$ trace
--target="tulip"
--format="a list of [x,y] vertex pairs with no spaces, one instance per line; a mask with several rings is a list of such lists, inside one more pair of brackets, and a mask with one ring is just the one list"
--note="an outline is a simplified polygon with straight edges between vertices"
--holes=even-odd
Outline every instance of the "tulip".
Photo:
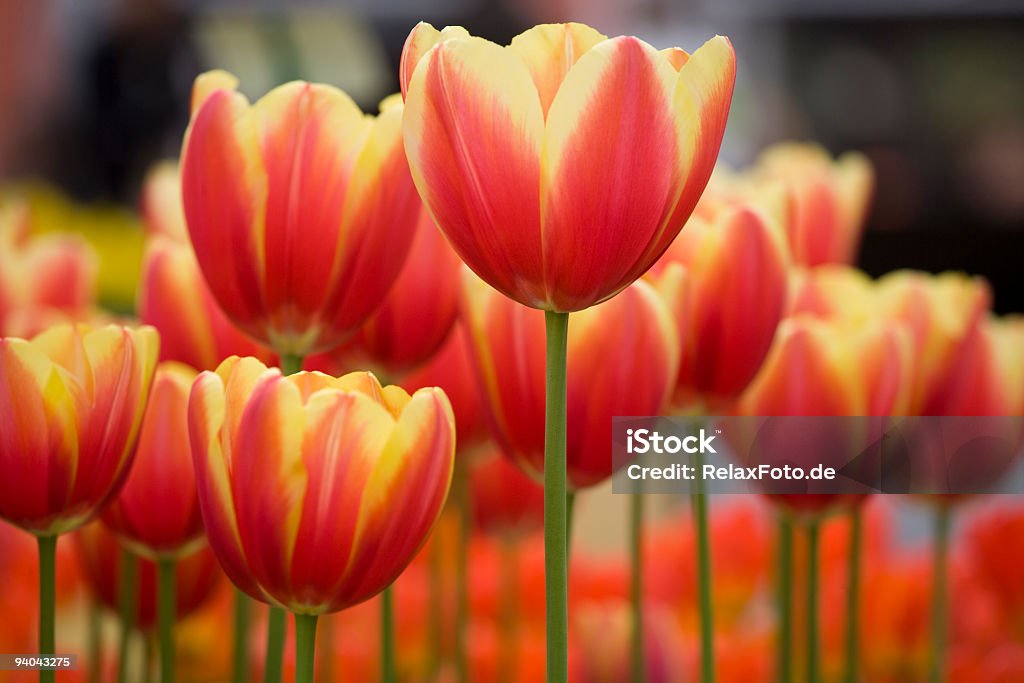
[[956,362],[965,342],[979,323],[991,303],[991,293],[988,284],[980,278],[972,278],[959,273],[946,273],[935,275],[912,271],[897,271],[881,278],[876,285],[880,316],[903,322],[909,328],[913,343],[914,383],[908,414],[927,415],[938,414],[933,404],[941,399],[940,390]]
[[421,210],[409,256],[382,305],[359,330],[353,342],[356,357],[363,356],[372,364],[379,365],[389,373],[399,373],[423,364],[437,352],[451,331],[457,315],[459,284],[459,260],[436,227],[427,210]]
[[30,236],[28,206],[12,202],[0,208],[0,335],[21,334],[25,332],[39,332],[46,327],[25,322],[31,320],[56,319],[66,322],[85,319],[91,311],[95,300],[97,269],[96,256],[85,241],[73,235],[56,235]]
[[[671,392],[678,367],[679,345],[672,315],[651,286],[640,281],[616,298],[570,318],[567,398],[569,421],[567,429],[567,463],[569,484],[574,490],[599,484],[611,476],[613,471],[608,425],[614,415],[656,415],[664,408]],[[544,314],[507,299],[465,270],[463,314],[469,328],[473,361],[483,390],[494,434],[505,453],[530,474],[538,478],[544,466],[544,393],[545,345]]]
[[144,179],[140,197],[140,207],[147,236],[162,235],[180,242],[188,243],[189,237],[183,210],[180,169],[177,163],[170,161],[162,161],[152,166]]
[[750,173],[755,184],[780,183],[784,197],[784,222],[794,262],[802,265],[813,266],[829,263],[854,263],[872,192],[873,175],[870,163],[861,153],[848,152],[833,161],[825,150],[814,144],[781,143],[764,150]]
[[181,166],[184,212],[196,256],[212,293],[230,320],[254,339],[285,356],[294,357],[338,347],[380,305],[399,272],[412,240],[419,207],[401,143],[401,101],[394,97],[384,101],[378,117],[365,116],[346,94],[328,85],[294,82],[279,86],[252,105],[236,91],[237,79],[217,70],[199,76],[194,84],[191,121],[184,139]]
[[[40,556],[40,654],[54,653],[54,613],[55,549],[57,536],[84,524],[114,495],[128,472],[158,353],[158,333],[148,326],[135,329],[114,326],[92,329],[80,324],[56,326],[30,340],[0,337],[0,473],[0,516],[37,536]],[[53,670],[42,672],[39,679],[53,681]]]
[[455,443],[454,420],[448,400],[439,388],[420,389],[411,397],[397,386],[382,387],[371,373],[354,373],[336,379],[317,373],[300,373],[286,377],[255,359],[232,357],[213,372],[203,372],[193,386],[189,406],[189,429],[201,510],[211,546],[230,579],[251,597],[295,612],[298,637],[297,680],[311,680],[316,616],[363,602],[389,586],[419,550],[443,506],[451,478]]
[[450,27],[441,32],[422,22],[410,34],[402,58],[405,145],[416,185],[424,201],[459,256],[487,283],[523,305],[561,312],[581,310],[613,296],[645,272],[671,242],[692,211],[711,173],[725,127],[735,76],[735,59],[729,40],[716,36],[691,56],[677,48],[659,52],[634,36],[609,38],[580,23],[535,26],[503,47]]
[[161,335],[161,361],[177,361],[199,369],[212,369],[230,355],[251,355],[268,362],[275,356],[265,347],[259,345],[239,331],[224,314],[206,283],[190,246],[162,235],[148,237],[146,248],[138,306],[139,316],[142,321],[157,328]]
[[483,533],[513,538],[540,529],[543,522],[543,489],[532,479],[528,477],[496,448],[492,448],[474,458],[469,471],[474,526]]
[[672,307],[680,338],[681,358],[673,403],[687,407],[696,405],[727,406],[751,381],[767,354],[784,311],[787,288],[787,258],[781,238],[760,211],[741,205],[723,209],[711,220],[692,218],[651,272],[651,281]]

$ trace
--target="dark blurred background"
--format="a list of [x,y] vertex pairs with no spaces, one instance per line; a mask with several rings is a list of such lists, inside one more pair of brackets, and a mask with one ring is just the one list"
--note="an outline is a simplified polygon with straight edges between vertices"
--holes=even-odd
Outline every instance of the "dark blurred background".
[[331,82],[345,89],[368,111],[397,87],[396,72],[402,42],[417,20],[465,25],[473,33],[504,43],[529,25],[548,21],[581,20],[608,34],[634,33],[659,47],[678,45],[691,51],[714,32],[731,36],[741,69],[722,158],[733,166],[747,164],[764,145],[782,139],[817,140],[834,153],[859,148],[873,160],[877,175],[876,196],[859,264],[874,276],[899,267],[963,270],[988,277],[994,285],[998,312],[1024,311],[1020,258],[1024,233],[1024,2],[909,0],[570,0],[503,2],[489,0],[351,0],[347,2],[211,0],[0,0],[0,180],[40,178],[54,183],[79,200],[134,204],[143,174],[154,160],[177,156],[187,117],[188,94],[193,76],[204,68],[223,67],[239,76],[245,93],[256,98],[275,84],[294,78]]

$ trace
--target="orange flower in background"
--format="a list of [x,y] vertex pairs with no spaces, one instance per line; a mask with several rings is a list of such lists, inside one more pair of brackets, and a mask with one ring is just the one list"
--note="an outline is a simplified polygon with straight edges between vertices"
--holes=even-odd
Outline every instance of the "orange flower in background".
[[250,336],[283,354],[304,355],[337,347],[362,324],[382,302],[404,262],[413,237],[419,206],[402,145],[400,98],[384,100],[379,117],[365,116],[346,94],[328,85],[293,82],[277,87],[253,104],[236,91],[237,79],[220,70],[198,76],[193,89],[192,118],[184,139],[181,174],[184,211],[195,252],[210,289],[229,318]]
[[474,524],[480,532],[514,537],[542,529],[543,523],[543,487],[527,476],[504,456],[498,448],[493,447],[473,458],[469,466],[469,477]]
[[779,143],[764,150],[751,170],[748,179],[755,187],[781,185],[783,201],[782,216],[794,262],[802,265],[813,266],[829,263],[854,263],[873,188],[873,173],[869,161],[859,152],[847,152],[834,161],[825,150],[816,144],[800,143]]
[[400,385],[411,393],[425,387],[438,386],[445,392],[451,403],[457,427],[457,446],[460,453],[466,453],[489,438],[489,430],[485,422],[483,399],[472,365],[471,350],[465,323],[457,320],[450,334],[437,354],[425,365],[411,372],[399,381]]
[[353,373],[337,379],[309,371],[287,377],[252,358],[229,358],[214,372],[203,372],[194,384],[189,405],[189,426],[200,503],[209,541],[225,571],[235,584],[255,598],[300,614],[333,612],[366,600],[392,583],[423,544],[445,501],[452,473],[455,440],[454,419],[447,399],[441,389],[422,389],[411,396],[397,386],[382,387],[370,373]]
[[708,403],[712,410],[730,401],[748,385],[766,356],[784,311],[787,288],[787,258],[780,237],[760,213],[747,206],[722,208],[714,219],[692,218],[652,270],[650,279],[672,308],[680,335],[681,357],[674,401],[679,406]]
[[68,322],[87,318],[93,309],[96,293],[97,261],[94,253],[84,240],[74,235],[60,234],[29,236],[29,206],[13,201],[0,206],[0,335],[32,335],[47,327],[42,321]]
[[181,362],[199,369],[213,369],[226,358],[232,355],[254,356],[271,363],[275,357],[266,347],[260,346],[236,328],[222,311],[204,279],[190,245],[161,235],[148,237],[145,253],[138,305],[140,320],[157,328],[161,336],[161,360]]
[[152,327],[128,328],[114,325],[93,329],[81,324],[56,326],[30,340],[0,337],[0,473],[0,517],[38,535],[54,535],[76,528],[93,516],[115,492],[129,469],[158,354],[158,335]]
[[735,57],[728,39],[716,36],[691,55],[675,47],[660,52],[633,36],[609,38],[582,24],[544,24],[523,32],[505,48],[452,27],[440,32],[421,22],[407,39],[400,74],[405,95],[404,140],[413,176],[424,202],[457,253],[486,283],[526,306],[562,312],[581,310],[611,297],[642,275],[669,245],[691,213],[710,176],[724,132],[735,79]]
[[151,166],[143,182],[139,202],[145,230],[148,236],[162,235],[186,244],[189,240],[188,229],[185,220],[182,198],[181,178],[179,165],[172,161],[162,161]]
[[[567,387],[568,422],[567,431],[567,466],[570,487],[579,488],[598,484],[612,474],[610,427],[612,416],[658,415],[670,397],[678,367],[679,341],[671,314],[651,285],[639,281],[609,302],[571,317],[569,324]],[[538,475],[543,470],[545,387],[545,314],[505,298],[465,270],[463,313],[468,326],[473,357],[496,438],[507,456],[518,462],[527,472]]]
[[143,419],[133,464],[123,487],[102,513],[102,521],[135,551],[152,558],[164,558],[188,553],[203,541],[203,525],[198,503],[188,433],[188,397],[197,372],[186,366],[172,362],[161,364],[156,371],[150,396]]
[[[573,617],[583,653],[584,674],[580,679],[589,683],[617,683],[631,680],[631,659],[630,636],[632,629],[632,619],[629,602],[622,601],[588,605],[580,608]],[[683,660],[679,645],[682,637],[679,626],[665,607],[655,604],[646,606],[643,615],[645,640],[644,645],[644,668],[645,680],[651,683],[671,683],[682,680]]]
[[347,345],[343,350],[360,356],[392,373],[406,371],[425,362],[436,353],[449,334],[457,316],[460,276],[460,262],[425,209],[421,208],[411,249],[404,265],[382,305],[358,331],[350,349]]
[[860,326],[878,318],[878,299],[876,283],[865,273],[853,267],[839,264],[827,264],[811,268],[796,268],[791,272],[790,295],[787,311],[790,316],[805,314],[827,320],[844,321],[853,326]]
[[[121,547],[116,537],[100,523],[94,523],[85,526],[74,535],[75,548],[92,592],[112,612],[119,612],[118,595],[123,568]],[[175,564],[175,584],[176,618],[182,619],[195,611],[209,600],[222,580],[223,575],[212,552],[206,547],[180,558]],[[138,580],[135,623],[143,632],[155,629],[157,613],[157,566],[155,562],[139,557]]]
[[878,314],[882,317],[898,320],[908,327],[913,341],[914,387],[907,413],[919,415],[937,414],[932,403],[941,399],[939,392],[956,362],[966,341],[977,326],[991,303],[991,293],[988,285],[983,279],[950,272],[935,275],[914,271],[897,271],[880,278],[877,283]]

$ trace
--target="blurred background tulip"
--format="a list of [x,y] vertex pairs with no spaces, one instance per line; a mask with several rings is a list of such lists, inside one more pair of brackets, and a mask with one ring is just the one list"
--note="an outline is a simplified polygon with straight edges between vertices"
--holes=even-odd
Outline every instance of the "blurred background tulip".
[[[567,462],[570,487],[579,489],[600,483],[612,475],[611,443],[606,429],[613,415],[658,415],[670,397],[678,366],[679,344],[674,319],[652,286],[642,282],[627,288],[620,297],[570,318],[568,358],[568,395]],[[507,456],[536,478],[544,467],[544,420],[545,334],[543,314],[506,298],[467,271],[464,280],[463,316],[469,327],[472,355],[495,437]]]
[[787,295],[787,254],[775,227],[755,209],[740,205],[721,209],[714,218],[707,220],[697,217],[692,218],[652,270],[650,279],[672,309],[679,333],[681,356],[673,403],[682,408],[712,414],[728,406],[752,380],[767,354],[784,311]]
[[250,336],[279,353],[298,357],[339,346],[382,302],[404,262],[415,231],[418,204],[401,145],[401,101],[393,98],[382,102],[379,117],[365,116],[349,96],[332,86],[295,82],[279,86],[252,105],[236,89],[237,79],[224,72],[209,72],[198,77],[193,89],[192,116],[182,151],[182,192],[185,215],[195,252],[210,289],[229,318]]
[[133,465],[120,491],[102,513],[102,521],[113,532],[137,552],[151,559],[162,559],[186,555],[204,542],[202,520],[197,499],[194,473],[188,436],[188,396],[197,371],[178,363],[166,362],[156,368],[149,400],[143,417]]
[[[405,144],[413,175],[425,203],[460,258],[489,285],[523,305],[561,312],[581,310],[613,296],[643,274],[669,245],[693,209],[710,176],[724,132],[735,76],[735,58],[729,40],[716,36],[689,57],[683,50],[661,52],[629,35],[610,39],[583,24],[539,25],[519,35],[506,48],[452,27],[441,32],[422,22],[410,33],[402,59]],[[609,120],[616,120],[615,135],[608,135]]]

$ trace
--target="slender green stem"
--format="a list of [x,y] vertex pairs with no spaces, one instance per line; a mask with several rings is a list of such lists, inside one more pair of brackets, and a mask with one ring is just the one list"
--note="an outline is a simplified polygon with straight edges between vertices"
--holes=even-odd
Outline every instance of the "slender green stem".
[[138,596],[138,574],[139,560],[137,556],[126,548],[122,548],[120,560],[120,582],[118,594],[119,625],[120,631],[119,642],[118,669],[117,678],[120,683],[127,683],[129,679],[127,668],[128,656],[132,632],[135,626]]
[[848,564],[847,614],[845,652],[846,662],[845,683],[856,683],[858,676],[858,649],[860,584],[862,540],[862,509],[860,505],[855,505],[850,512],[850,530]]
[[468,661],[466,646],[469,618],[468,573],[469,569],[468,548],[470,540],[472,520],[472,502],[467,471],[464,458],[457,458],[455,469],[455,490],[459,521],[456,560],[456,596],[455,655],[456,680],[460,683],[469,683]]
[[296,649],[295,678],[295,683],[313,683],[315,667],[315,645],[317,622],[317,616],[295,614],[295,645]]
[[381,593],[381,643],[380,647],[381,655],[381,674],[380,678],[382,683],[394,683],[397,679],[395,663],[394,620],[393,589],[389,587]]
[[235,592],[232,659],[232,683],[248,683],[249,675],[248,638],[252,607],[252,601],[245,593],[236,588]]
[[[56,536],[38,536],[39,612],[38,652],[41,656],[55,654],[55,606]],[[55,679],[55,670],[40,670],[38,680],[42,683],[52,683]]]
[[517,678],[519,591],[519,548],[517,540],[507,535],[500,540],[502,559],[500,570],[502,578],[500,600],[500,629],[499,682],[510,683]]
[[806,678],[807,683],[818,683],[820,670],[819,662],[820,658],[818,603],[820,521],[815,519],[809,522],[807,529],[808,542],[807,547],[807,640],[806,660],[807,672]]
[[703,477],[699,472],[694,481],[694,492],[692,497],[697,544],[697,564],[701,655],[701,683],[712,683],[715,679],[715,656],[711,577],[711,555],[707,499]]
[[442,538],[438,526],[435,526],[434,535],[430,542],[429,571],[430,588],[429,605],[429,640],[430,660],[428,670],[428,680],[433,680],[439,671],[443,657],[444,607],[443,595],[444,591],[443,571],[444,565],[444,549],[441,542]]
[[779,629],[778,642],[778,683],[790,683],[792,679],[792,646],[793,634],[792,611],[793,561],[793,522],[787,513],[779,516],[778,565],[777,590]]
[[294,374],[301,371],[304,358],[303,356],[291,354],[280,354],[280,367],[282,374],[286,376]]
[[156,646],[153,639],[150,634],[142,634],[143,654],[141,661],[142,669],[142,681],[145,683],[151,683],[155,658]]
[[632,683],[642,683],[646,682],[645,650],[643,622],[643,549],[644,493],[638,492],[631,495],[630,535],[631,557],[631,584],[630,588],[632,621]]
[[266,650],[266,656],[264,668],[264,683],[280,683],[283,675],[283,655],[286,626],[286,615],[283,608],[271,606],[269,610]]
[[943,683],[945,679],[945,654],[948,624],[949,548],[952,512],[949,506],[940,502],[934,512],[933,582],[931,630],[930,673],[929,680],[933,683]]
[[174,626],[176,605],[174,559],[162,559],[157,562],[158,578],[158,632],[160,659],[161,683],[173,683],[175,679],[175,662],[176,656],[174,634]]
[[566,426],[567,415],[566,384],[567,338],[569,314],[546,311],[546,403],[544,481],[544,516],[547,642],[547,683],[566,683],[568,667],[567,652],[568,630],[567,581],[567,556],[568,544],[567,521]]

